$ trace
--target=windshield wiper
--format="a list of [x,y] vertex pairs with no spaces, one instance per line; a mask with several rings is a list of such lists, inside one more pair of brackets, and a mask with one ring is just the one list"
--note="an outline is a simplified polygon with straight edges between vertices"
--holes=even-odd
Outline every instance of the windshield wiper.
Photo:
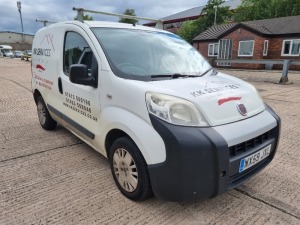
[[213,67],[210,68],[204,72],[200,75],[202,77],[203,76],[213,69]]
[[194,77],[199,77],[199,75],[187,75],[176,73],[172,74],[167,74],[155,75],[151,75],[151,78],[160,78],[169,77],[171,79],[181,78]]

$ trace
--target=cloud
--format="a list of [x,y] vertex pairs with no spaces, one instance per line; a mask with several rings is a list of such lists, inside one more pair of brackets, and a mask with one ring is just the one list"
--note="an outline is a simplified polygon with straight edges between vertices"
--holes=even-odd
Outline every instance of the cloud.
[[[25,33],[33,34],[44,25],[35,21],[37,19],[46,19],[46,20],[59,22],[60,21],[73,20],[77,13],[71,9],[74,7],[117,13],[121,14],[128,8],[135,9],[136,15],[140,16],[154,18],[161,18],[187,9],[206,4],[207,0],[192,0],[188,1],[184,0],[150,0],[146,1],[136,0],[91,0],[87,1],[77,0],[53,0],[49,1],[41,0],[22,0],[21,8],[24,30]],[[8,31],[21,32],[21,27],[20,16],[17,7],[17,1],[9,0],[1,0],[0,11],[0,31]],[[106,20],[117,21],[119,18],[112,18],[101,15],[93,15],[95,20]]]

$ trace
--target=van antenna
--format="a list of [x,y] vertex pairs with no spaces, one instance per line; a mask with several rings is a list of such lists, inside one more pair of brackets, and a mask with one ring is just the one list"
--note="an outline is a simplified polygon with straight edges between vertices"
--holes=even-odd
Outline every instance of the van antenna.
[[73,10],[76,11],[77,11],[77,20],[81,22],[83,22],[83,16],[84,12],[87,12],[96,14],[100,14],[104,15],[113,16],[121,18],[134,19],[146,20],[149,21],[156,22],[156,26],[155,27],[159,29],[163,29],[163,20],[159,19],[148,18],[146,17],[141,17],[128,15],[113,13],[105,12],[101,11],[97,11],[80,8],[77,8],[73,7]]
[[56,22],[45,20],[40,20],[36,19],[36,22],[40,22],[44,24],[44,27],[48,26],[47,25],[47,23],[56,23]]

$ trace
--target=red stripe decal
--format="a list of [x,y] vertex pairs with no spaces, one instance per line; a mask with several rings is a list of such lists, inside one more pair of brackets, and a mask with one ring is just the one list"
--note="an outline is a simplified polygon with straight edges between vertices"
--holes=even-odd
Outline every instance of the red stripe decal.
[[240,97],[230,97],[226,98],[218,100],[218,105],[221,105],[227,102],[232,101],[239,100],[242,98]]
[[42,65],[38,64],[36,66],[37,69],[40,69],[44,71],[45,69]]

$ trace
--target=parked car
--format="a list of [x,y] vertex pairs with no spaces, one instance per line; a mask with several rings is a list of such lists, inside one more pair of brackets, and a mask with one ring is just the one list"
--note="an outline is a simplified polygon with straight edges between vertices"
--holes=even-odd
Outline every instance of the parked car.
[[16,58],[20,58],[24,55],[22,51],[18,50],[15,50],[14,53],[14,57]]
[[26,50],[25,49],[24,54],[27,55],[31,56],[32,54],[32,50]]
[[23,56],[21,56],[21,60],[27,59],[27,61],[30,57],[31,59],[32,54],[32,50],[26,50],[23,52]]

